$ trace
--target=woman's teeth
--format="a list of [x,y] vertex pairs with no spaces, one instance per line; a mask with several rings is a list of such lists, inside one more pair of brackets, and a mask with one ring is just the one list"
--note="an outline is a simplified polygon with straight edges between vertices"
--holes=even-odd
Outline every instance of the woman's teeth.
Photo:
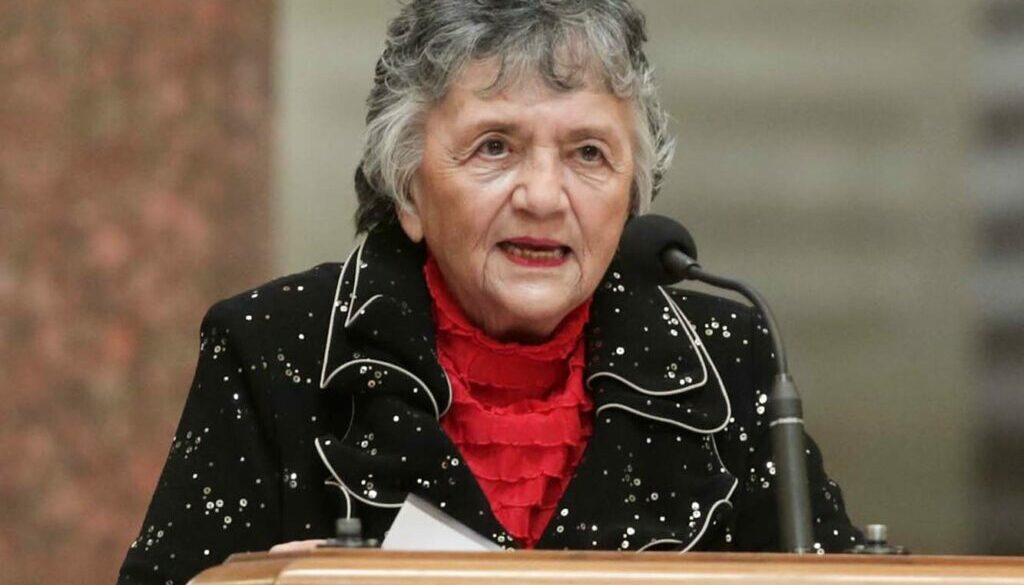
[[541,249],[524,247],[514,244],[508,243],[503,246],[505,250],[511,254],[528,259],[535,260],[554,260],[562,258],[567,250],[563,247],[547,248]]

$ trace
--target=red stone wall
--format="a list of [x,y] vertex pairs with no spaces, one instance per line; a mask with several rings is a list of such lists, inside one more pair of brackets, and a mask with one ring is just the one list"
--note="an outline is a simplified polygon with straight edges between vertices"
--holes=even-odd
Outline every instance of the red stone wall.
[[186,393],[194,365],[199,323],[206,307],[216,299],[262,281],[268,276],[269,71],[273,13],[271,0],[0,0],[0,585],[35,583],[112,583],[125,550],[140,525]]

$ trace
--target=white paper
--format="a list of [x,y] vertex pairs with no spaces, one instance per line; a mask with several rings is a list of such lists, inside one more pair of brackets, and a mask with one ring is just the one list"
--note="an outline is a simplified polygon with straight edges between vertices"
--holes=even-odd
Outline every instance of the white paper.
[[382,549],[389,550],[422,551],[491,551],[502,550],[501,547],[467,527],[420,497],[409,494],[398,513],[382,544]]

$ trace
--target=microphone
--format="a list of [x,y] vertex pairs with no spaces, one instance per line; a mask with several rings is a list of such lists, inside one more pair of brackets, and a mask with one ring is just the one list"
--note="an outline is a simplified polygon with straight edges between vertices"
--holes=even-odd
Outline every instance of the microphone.
[[768,399],[770,434],[777,473],[780,534],[783,550],[796,553],[812,552],[813,536],[805,451],[802,405],[795,383],[789,372],[783,342],[773,315],[765,300],[755,289],[740,281],[705,272],[698,262],[696,244],[687,230],[672,218],[653,214],[633,217],[626,225],[620,242],[619,251],[629,272],[642,280],[653,284],[666,285],[689,279],[736,292],[747,298],[763,316],[768,329],[775,358],[776,369]]

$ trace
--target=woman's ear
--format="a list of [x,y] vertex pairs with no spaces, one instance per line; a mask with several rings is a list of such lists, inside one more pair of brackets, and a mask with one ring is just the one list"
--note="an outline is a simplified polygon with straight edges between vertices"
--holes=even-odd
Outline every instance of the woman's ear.
[[422,221],[419,212],[417,203],[416,190],[414,185],[415,179],[413,179],[409,194],[406,202],[397,204],[397,213],[399,222],[407,236],[412,241],[417,243],[421,242],[424,236]]

